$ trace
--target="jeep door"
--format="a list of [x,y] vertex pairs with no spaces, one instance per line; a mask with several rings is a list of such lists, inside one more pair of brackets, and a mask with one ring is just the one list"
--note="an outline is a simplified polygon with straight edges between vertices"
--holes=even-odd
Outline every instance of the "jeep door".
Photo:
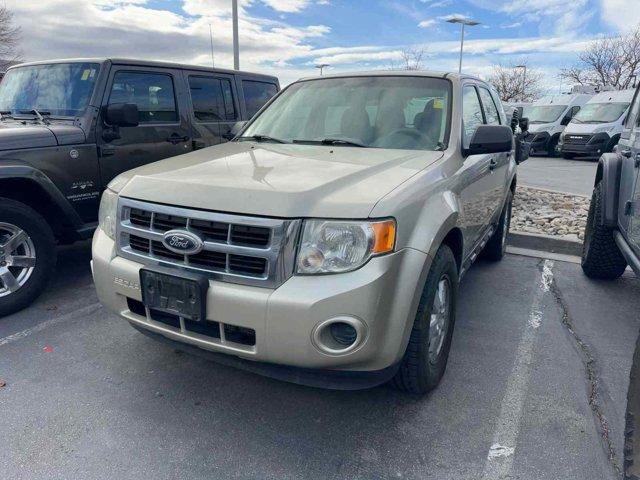
[[626,131],[620,143],[620,151],[624,153],[624,162],[622,168],[620,186],[620,227],[627,230],[627,239],[637,255],[640,255],[640,87],[635,96],[626,124]]
[[[497,206],[497,188],[503,188],[504,184],[494,172],[498,164],[495,154],[482,154],[480,155],[471,155],[465,158],[459,174],[461,185],[461,192],[462,210],[460,218],[460,224],[464,234],[464,245],[465,255],[470,254],[489,226]],[[478,88],[474,83],[468,83],[463,86],[462,93],[462,149],[469,147],[472,138],[478,126],[487,123],[480,98]]]
[[185,104],[178,101],[182,79],[180,70],[160,68],[124,66],[113,66],[110,73],[106,91],[103,98],[103,107],[116,103],[136,103],[139,113],[139,125],[135,127],[111,127],[106,124],[103,117],[99,120],[98,136],[101,176],[104,185],[121,172],[166,158],[189,152],[192,148],[189,123],[186,108],[179,108]]
[[211,74],[199,71],[184,71],[185,81],[189,89],[189,115],[192,126],[193,148],[198,149],[218,144],[230,140],[232,129],[236,122],[240,120],[238,98],[234,87],[235,83],[233,75],[219,74]]

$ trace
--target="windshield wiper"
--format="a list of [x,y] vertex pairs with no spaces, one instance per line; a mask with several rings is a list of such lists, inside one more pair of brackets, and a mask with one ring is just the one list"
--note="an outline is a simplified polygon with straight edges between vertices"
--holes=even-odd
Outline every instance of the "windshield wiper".
[[290,142],[276,138],[267,135],[255,134],[257,135],[244,136],[238,137],[238,140],[251,140],[259,142],[271,142],[285,144]]
[[319,140],[293,140],[293,143],[298,144],[310,144],[333,145],[338,145],[351,146],[363,148],[368,148],[369,146],[359,142],[353,140],[337,138],[327,138]]
[[43,123],[44,124],[48,124],[48,121],[43,117],[45,116],[49,116],[52,114],[51,113],[47,111],[43,111],[41,112],[36,109],[33,109],[29,110],[20,110],[19,113],[22,114],[30,114],[35,116],[39,122]]

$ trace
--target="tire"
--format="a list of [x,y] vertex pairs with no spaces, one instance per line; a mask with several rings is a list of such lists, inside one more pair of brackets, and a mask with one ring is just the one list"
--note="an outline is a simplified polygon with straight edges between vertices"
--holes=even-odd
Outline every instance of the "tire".
[[511,221],[513,198],[513,193],[509,190],[498,224],[497,228],[485,246],[482,253],[483,258],[492,261],[501,261],[506,252],[507,242]]
[[8,315],[24,308],[33,302],[42,292],[55,267],[56,256],[54,235],[48,223],[34,210],[28,206],[19,202],[4,198],[0,198],[0,317]]
[[613,228],[601,225],[602,189],[602,183],[598,183],[593,192],[586,225],[581,264],[583,271],[589,278],[598,279],[615,279],[621,276],[627,267],[627,262],[618,247],[614,239]]
[[549,143],[547,149],[547,153],[549,157],[556,157],[558,156],[556,150],[557,144],[558,146],[559,138],[557,137],[552,137],[549,141]]
[[[443,245],[439,249],[435,256],[426,280],[410,336],[409,341],[398,371],[391,382],[394,387],[400,390],[415,394],[424,394],[434,389],[440,382],[445,372],[454,328],[458,287],[458,268],[453,254],[449,246]],[[440,309],[436,303],[436,294],[446,290],[446,299],[444,309]],[[440,287],[444,283],[446,287]],[[432,312],[434,316],[432,323]],[[436,310],[441,314],[437,315]]]

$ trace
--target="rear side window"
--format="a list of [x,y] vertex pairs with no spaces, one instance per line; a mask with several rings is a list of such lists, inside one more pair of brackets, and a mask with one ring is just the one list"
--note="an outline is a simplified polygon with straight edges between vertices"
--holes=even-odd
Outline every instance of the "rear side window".
[[483,106],[486,118],[486,123],[492,125],[500,125],[500,116],[498,110],[492,97],[490,93],[487,89],[480,87],[479,91]]
[[242,81],[245,103],[248,117],[253,117],[277,92],[277,88],[275,84],[256,81],[244,80]]
[[477,127],[485,122],[479,98],[475,87],[471,86],[465,86],[463,89],[463,147],[468,148]]
[[139,113],[139,123],[151,123],[174,122],[178,121],[178,114],[176,105],[173,81],[170,75],[153,73],[120,71],[115,74],[109,98],[109,104],[120,103],[132,103],[137,105]]
[[232,88],[229,80],[208,77],[190,76],[189,83],[194,115],[196,119],[205,122],[228,121],[237,119],[234,105]]

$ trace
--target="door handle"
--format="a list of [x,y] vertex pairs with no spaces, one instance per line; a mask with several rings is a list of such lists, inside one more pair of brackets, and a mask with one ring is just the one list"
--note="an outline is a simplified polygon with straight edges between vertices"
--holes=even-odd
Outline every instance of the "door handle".
[[116,151],[116,148],[112,146],[99,146],[99,156],[102,157],[106,157],[115,155]]
[[170,136],[165,140],[168,142],[175,145],[179,143],[186,142],[191,138],[187,136],[181,136],[177,134],[174,134]]
[[497,160],[496,160],[493,158],[492,158],[489,163],[489,170],[492,171],[496,168],[497,168],[498,164]]

